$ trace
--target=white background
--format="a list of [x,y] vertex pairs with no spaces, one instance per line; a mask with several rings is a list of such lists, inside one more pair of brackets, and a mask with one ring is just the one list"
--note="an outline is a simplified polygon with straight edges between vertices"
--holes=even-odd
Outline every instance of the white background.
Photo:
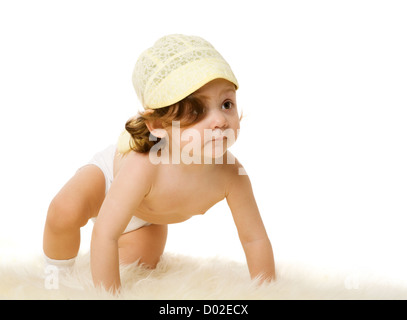
[[[369,271],[406,281],[407,259],[407,168],[407,6],[404,1],[211,1],[101,1],[23,1],[0,1],[0,133],[1,144],[0,259],[20,259],[42,253],[42,233],[48,204],[57,191],[94,153],[115,142],[127,119],[136,113],[140,106],[131,84],[131,72],[138,55],[163,35],[173,33],[200,35],[212,43],[230,63],[240,83],[238,102],[245,113],[240,136],[232,151],[244,165],[251,179],[257,201],[274,248],[276,263],[286,261],[314,266]],[[244,262],[244,257],[228,207],[223,201],[201,217],[195,217],[184,223],[170,226],[167,251],[200,256],[221,256]],[[90,224],[83,229],[82,252],[89,249]]]

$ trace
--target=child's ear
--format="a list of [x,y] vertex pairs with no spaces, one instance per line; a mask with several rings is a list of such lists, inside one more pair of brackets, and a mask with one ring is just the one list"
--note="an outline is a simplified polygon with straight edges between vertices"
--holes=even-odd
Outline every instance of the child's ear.
[[158,120],[146,120],[145,122],[147,127],[151,134],[158,138],[164,138],[167,134],[166,130],[163,128],[162,123]]

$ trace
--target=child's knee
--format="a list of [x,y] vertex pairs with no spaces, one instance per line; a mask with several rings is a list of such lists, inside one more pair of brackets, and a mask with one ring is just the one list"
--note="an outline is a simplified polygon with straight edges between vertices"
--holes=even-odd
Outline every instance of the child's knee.
[[55,231],[60,231],[70,229],[79,228],[85,225],[89,219],[83,206],[68,199],[64,199],[61,197],[56,196],[51,202],[48,209],[46,224]]
[[142,264],[147,267],[154,269],[160,260],[164,251],[167,235],[167,225],[155,225],[153,224],[122,235],[119,239],[118,243],[119,251],[119,257],[122,264],[131,264],[138,260],[140,264]]

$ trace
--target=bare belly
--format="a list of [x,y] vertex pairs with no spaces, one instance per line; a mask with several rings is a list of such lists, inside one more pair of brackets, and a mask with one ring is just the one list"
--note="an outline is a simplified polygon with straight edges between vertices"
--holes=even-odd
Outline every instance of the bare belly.
[[149,222],[153,224],[170,224],[182,222],[187,220],[193,216],[191,215],[167,214],[150,214],[152,213],[146,214],[138,211],[133,215],[145,221]]

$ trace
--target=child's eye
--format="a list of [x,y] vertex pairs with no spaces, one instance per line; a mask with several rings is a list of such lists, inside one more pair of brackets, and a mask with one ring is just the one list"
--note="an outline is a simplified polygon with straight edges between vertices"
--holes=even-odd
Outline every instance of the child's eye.
[[222,108],[222,109],[226,109],[227,110],[232,108],[233,107],[233,103],[231,101],[227,101],[223,103]]

